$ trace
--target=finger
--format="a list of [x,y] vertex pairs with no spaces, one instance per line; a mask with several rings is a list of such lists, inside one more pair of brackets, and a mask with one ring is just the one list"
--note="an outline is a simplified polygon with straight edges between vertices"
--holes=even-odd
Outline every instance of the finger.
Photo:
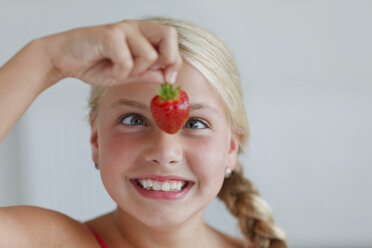
[[147,71],[138,76],[132,77],[128,77],[125,82],[126,83],[136,82],[155,83],[161,84],[164,83],[164,79],[162,71],[158,70],[147,70]]
[[164,72],[165,78],[168,83],[173,84],[175,83],[178,73],[182,65],[183,61],[181,56],[179,55],[175,63],[174,63],[167,67],[166,68]]
[[110,60],[106,59],[99,62],[93,65],[82,73],[81,78],[81,80],[89,84],[96,85],[108,86],[116,81],[112,78],[111,73],[112,67],[112,63]]
[[112,61],[113,67],[112,65],[111,76],[118,80],[122,80],[128,77],[128,76],[132,70],[134,62],[129,48],[126,41],[125,33],[110,29],[103,33],[103,39],[102,52],[104,56]]
[[143,35],[149,40],[154,47],[157,47],[159,57],[155,64],[155,66],[166,68],[166,78],[172,81],[170,84],[174,82],[175,76],[182,64],[182,60],[179,51],[178,43],[177,32],[175,28],[170,26],[150,23],[142,23],[140,26],[140,30]]
[[158,58],[158,53],[145,37],[141,33],[136,30],[132,30],[127,36],[127,40],[134,62],[134,66],[129,76],[136,76],[144,72],[150,68]]

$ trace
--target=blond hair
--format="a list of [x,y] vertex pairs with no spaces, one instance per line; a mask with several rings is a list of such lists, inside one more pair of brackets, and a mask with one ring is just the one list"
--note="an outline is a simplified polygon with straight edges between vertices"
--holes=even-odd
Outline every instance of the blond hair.
[[[222,41],[209,31],[199,26],[189,22],[169,18],[157,17],[153,17],[141,20],[143,21],[173,26],[177,30],[180,54],[186,61],[200,71],[218,92],[221,96],[228,114],[228,120],[231,127],[231,131],[240,135],[239,154],[243,152],[248,142],[249,136],[249,129],[246,111],[244,106],[240,76],[236,65],[230,51]],[[229,178],[226,178],[220,191],[218,196],[225,204],[228,209],[238,220],[240,228],[244,236],[258,248],[288,247],[285,240],[285,236],[282,230],[274,224],[272,213],[267,203],[259,197],[257,190],[251,182],[243,176],[243,167],[240,161],[238,161],[235,169]],[[100,100],[104,92],[104,87],[92,86],[89,102],[89,106],[91,110],[91,120],[95,121],[97,114]]]

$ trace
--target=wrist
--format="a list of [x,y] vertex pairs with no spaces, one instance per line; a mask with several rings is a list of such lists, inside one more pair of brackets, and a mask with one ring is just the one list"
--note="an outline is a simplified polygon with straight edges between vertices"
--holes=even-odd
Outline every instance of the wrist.
[[47,37],[38,38],[30,42],[25,48],[27,55],[31,57],[34,62],[30,64],[32,64],[32,69],[36,71],[39,75],[39,81],[43,90],[53,85],[64,78],[65,78],[57,69],[54,65],[52,59],[52,49],[53,44],[51,40]]

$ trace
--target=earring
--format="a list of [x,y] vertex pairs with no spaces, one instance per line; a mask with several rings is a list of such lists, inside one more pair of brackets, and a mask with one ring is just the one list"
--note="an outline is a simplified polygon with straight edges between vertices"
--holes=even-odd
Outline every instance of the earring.
[[98,162],[95,162],[95,167],[98,171],[99,170],[99,166]]
[[226,168],[225,173],[225,178],[227,178],[231,176],[232,170],[230,168]]

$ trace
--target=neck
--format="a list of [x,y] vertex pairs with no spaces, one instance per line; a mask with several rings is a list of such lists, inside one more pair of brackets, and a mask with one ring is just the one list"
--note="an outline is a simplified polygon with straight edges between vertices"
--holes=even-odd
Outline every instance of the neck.
[[131,247],[150,247],[154,248],[167,247],[181,248],[196,247],[205,247],[204,242],[206,241],[208,228],[204,222],[203,218],[204,214],[204,211],[201,212],[184,222],[179,224],[165,227],[150,227],[141,222],[117,208],[111,215],[114,223],[120,234]]

